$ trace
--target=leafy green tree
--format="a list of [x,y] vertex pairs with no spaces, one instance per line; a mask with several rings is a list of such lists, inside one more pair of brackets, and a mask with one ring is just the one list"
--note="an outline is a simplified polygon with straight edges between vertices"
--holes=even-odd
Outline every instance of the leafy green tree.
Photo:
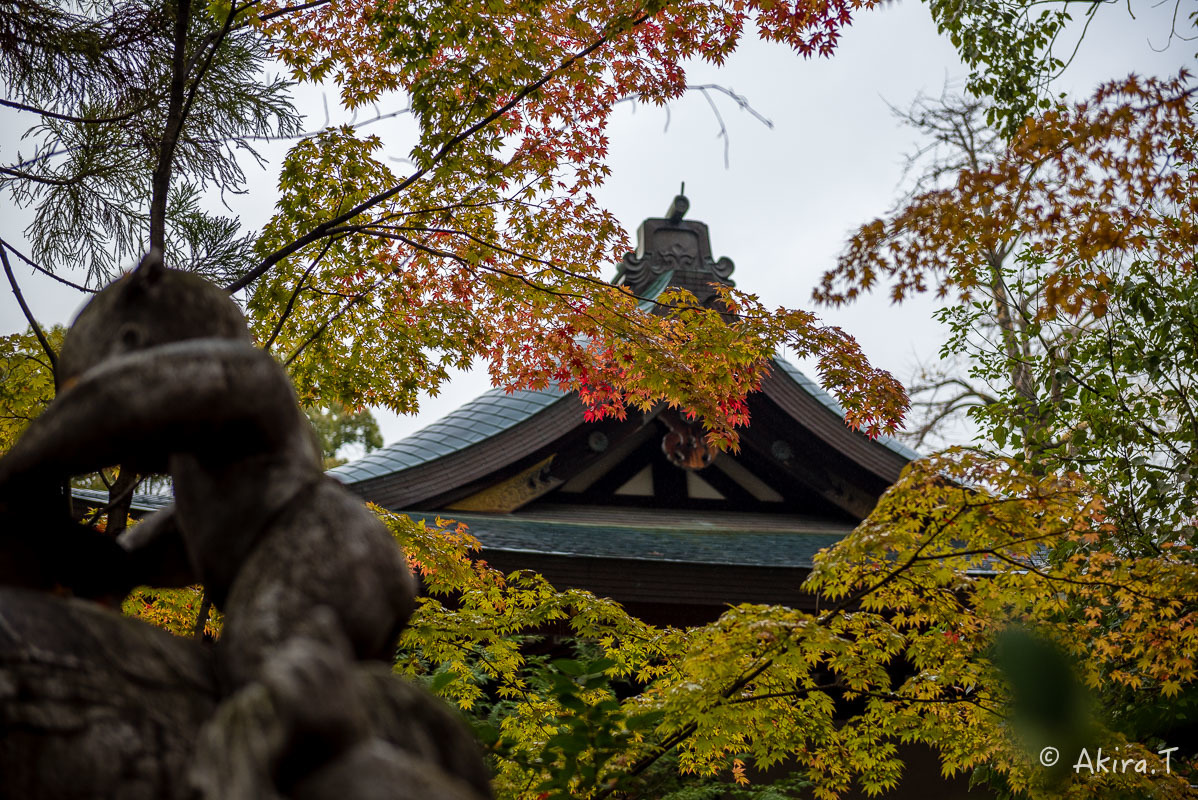
[[[0,453],[8,449],[32,419],[39,415],[53,397],[55,388],[53,365],[34,333],[30,332],[0,337]],[[61,346],[64,328],[56,327],[48,332],[48,342],[55,349]]]
[[[1136,3],[1121,4],[1098,0],[1080,3],[1069,0],[930,0],[926,2],[939,31],[947,36],[970,71],[963,88],[969,96],[984,103],[983,113],[986,124],[1008,138],[1016,134],[1026,119],[1052,109],[1059,99],[1053,96],[1053,82],[1067,70],[1082,47],[1089,28],[1097,15],[1119,13],[1125,7],[1129,22],[1137,17]],[[1187,17],[1181,14],[1182,4],[1176,2],[1169,29],[1158,31],[1167,46],[1189,39]]]
[[1129,79],[1101,87],[1090,102],[1059,108],[1029,126],[1007,147],[961,165],[953,180],[914,195],[889,217],[866,224],[854,235],[837,268],[826,275],[817,295],[827,302],[843,302],[887,279],[896,301],[937,281],[939,295],[954,300],[940,313],[951,334],[944,352],[965,358],[969,373],[952,379],[970,395],[971,414],[986,440],[1013,453],[1035,471],[1079,470],[1106,492],[1125,532],[1147,548],[1192,535],[1193,372],[1191,303],[1195,213],[1190,186],[1197,159],[1192,85],[1185,74],[1174,80]]
[[305,412],[316,434],[325,462],[326,469],[345,463],[345,459],[338,457],[338,453],[347,445],[360,445],[367,453],[383,445],[383,440],[377,422],[368,410],[352,411],[342,406],[330,408],[308,409]]

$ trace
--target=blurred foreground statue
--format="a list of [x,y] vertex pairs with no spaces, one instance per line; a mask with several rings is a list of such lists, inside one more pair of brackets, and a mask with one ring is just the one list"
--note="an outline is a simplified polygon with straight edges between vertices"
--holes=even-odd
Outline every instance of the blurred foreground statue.
[[[167,269],[154,251],[134,271],[96,295],[69,330],[58,362],[59,395],[0,464],[0,798],[422,798],[474,800],[491,795],[480,754],[465,728],[441,702],[390,674],[396,639],[413,606],[414,582],[398,548],[382,524],[322,470],[320,455],[285,374],[269,355],[252,345],[239,309],[223,291],[196,276]],[[177,502],[113,540],[71,520],[60,489],[67,477],[115,464],[141,473],[170,472]],[[137,585],[182,586],[200,582],[226,617],[222,637],[213,647],[175,637],[105,608]]]

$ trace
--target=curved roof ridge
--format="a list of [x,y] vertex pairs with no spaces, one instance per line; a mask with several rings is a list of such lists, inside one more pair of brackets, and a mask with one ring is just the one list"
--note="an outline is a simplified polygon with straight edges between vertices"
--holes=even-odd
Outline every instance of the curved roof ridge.
[[486,439],[534,416],[543,409],[569,395],[554,386],[540,390],[515,390],[510,392],[499,388],[493,388],[427,426],[397,441],[375,450],[349,463],[329,470],[328,474],[346,483],[353,483],[394,473],[456,452]]
[[[547,407],[569,395],[554,386],[540,390],[517,390],[510,392],[500,388],[491,389],[429,425],[404,438],[373,451],[347,464],[329,470],[329,474],[346,483],[354,483],[391,474],[452,454],[491,437],[533,417]],[[773,360],[780,370],[808,394],[843,420],[845,412],[842,406],[816,382],[783,358],[776,356]],[[873,440],[907,460],[923,458],[921,454],[892,437],[883,435]]]
[[[805,391],[838,416],[843,420],[846,416],[846,412],[836,399],[821,386],[788,361],[780,356],[775,356],[773,360],[788,376],[802,387]],[[893,437],[886,435],[879,435],[875,441],[907,459],[913,461],[923,458],[922,454]]]

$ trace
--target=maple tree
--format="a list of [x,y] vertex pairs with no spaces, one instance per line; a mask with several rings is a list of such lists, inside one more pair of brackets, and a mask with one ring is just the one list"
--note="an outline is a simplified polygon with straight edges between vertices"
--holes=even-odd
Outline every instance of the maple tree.
[[[385,405],[402,412],[414,408],[420,391],[436,391],[449,369],[484,360],[499,386],[559,386],[580,392],[598,417],[666,402],[702,417],[716,443],[732,444],[746,415],[742,397],[759,383],[771,355],[784,344],[818,359],[824,383],[839,393],[852,424],[874,433],[893,429],[906,406],[901,386],[867,363],[852,339],[803,311],[768,309],[753,295],[728,288],[723,302],[733,324],[684,296],[655,298],[657,314],[641,308],[643,299],[606,284],[599,271],[626,248],[625,234],[590,192],[607,174],[605,129],[615,101],[629,97],[660,104],[679,97],[687,87],[681,62],[692,57],[719,63],[733,50],[747,26],[806,55],[829,55],[853,11],[872,5],[864,0],[796,6],[737,2],[642,3],[433,3],[416,8],[385,3],[197,5],[181,2],[77,12],[46,5],[48,33],[10,42],[0,53],[15,75],[6,105],[34,115],[35,154],[0,173],[17,202],[36,205],[32,260],[52,272],[87,254],[91,281],[111,275],[117,259],[147,242],[166,247],[176,265],[229,276],[231,290],[250,289],[246,305],[260,341],[287,362],[304,405]],[[261,135],[292,135],[297,121],[279,82],[258,79],[266,55],[280,59],[297,80],[333,82],[351,110],[395,91],[407,97],[420,133],[409,173],[396,174],[378,158],[379,140],[344,126],[301,138],[283,164],[275,216],[257,236],[240,233],[233,221],[206,213],[196,199],[203,186],[238,191],[244,180],[233,155]],[[55,59],[92,77],[47,86],[44,66]],[[106,161],[94,143],[115,141],[120,158]],[[85,233],[66,249],[63,225]]]
[[[345,129],[328,131],[292,150],[282,171],[279,211],[260,239],[261,265],[246,277],[263,276],[250,300],[262,337],[288,356],[301,393],[409,409],[419,388],[435,387],[450,368],[483,358],[497,384],[541,387],[551,383],[580,392],[598,415],[623,413],[626,403],[646,409],[663,397],[701,416],[717,441],[734,442],[733,425],[744,422],[743,394],[760,380],[766,357],[784,342],[820,358],[823,378],[834,387],[878,387],[849,399],[851,422],[878,431],[902,408],[901,391],[865,364],[849,339],[803,312],[768,312],[754,296],[728,290],[724,306],[739,317],[733,325],[684,296],[656,298],[657,316],[640,308],[643,299],[607,286],[598,271],[626,246],[623,233],[590,192],[605,176],[605,129],[614,101],[626,97],[659,104],[682,94],[686,83],[678,60],[691,55],[719,62],[731,51],[754,10],[753,4],[691,3],[676,6],[595,4],[475,5],[452,3],[419,9],[365,6],[348,25],[339,6],[322,6],[309,17],[267,13],[266,29],[291,45],[279,54],[301,78],[334,77],[348,107],[377,99],[383,89],[403,89],[421,130],[410,175],[394,175],[375,155],[380,140]],[[774,9],[757,15],[758,30],[807,54],[829,52],[852,5]],[[399,347],[404,361],[383,376],[368,365]]]
[[[894,787],[903,769],[895,743],[923,743],[939,752],[946,775],[979,770],[1014,791],[1084,797],[1121,791],[1144,797],[1185,797],[1190,792],[1180,763],[1166,770],[1160,753],[1115,728],[1082,738],[1066,718],[1054,719],[1042,734],[1061,747],[1097,743],[1145,765],[1144,772],[1080,778],[1059,786],[1010,732],[1013,679],[991,650],[1016,620],[1032,626],[1081,659],[1085,686],[1158,691],[1174,699],[1195,679],[1196,616],[1191,602],[1198,586],[1192,542],[1177,542],[1162,555],[1136,556],[1120,549],[1102,498],[1077,477],[1033,477],[1011,460],[952,450],[910,466],[854,534],[820,557],[808,586],[828,599],[821,612],[748,605],[734,607],[712,624],[683,630],[648,626],[611,602],[578,590],[558,591],[532,572],[503,575],[468,556],[477,543],[453,523],[435,526],[383,513],[429,588],[402,640],[398,668],[479,717],[478,727],[495,756],[497,792],[506,797],[663,797],[659,761],[685,773],[751,785],[747,770],[783,765],[810,782],[818,797],[835,797],[855,784],[871,792]],[[583,659],[548,663],[525,657],[526,639],[554,622],[589,644]]]
[[[1013,452],[1012,470],[1089,486],[1102,505],[1077,511],[1095,530],[1066,543],[1048,536],[1026,562],[1045,577],[1068,581],[1101,576],[1112,563],[1120,564],[1099,592],[1119,599],[1120,611],[1112,614],[1095,595],[1061,592],[1058,612],[1029,614],[1035,632],[1072,652],[1094,691],[1105,725],[1142,741],[1166,742],[1168,733],[1184,731],[1195,703],[1192,638],[1198,603],[1194,589],[1193,410],[1194,255],[1198,242],[1194,188],[1195,111],[1191,76],[1185,71],[1173,79],[1130,77],[1102,85],[1084,102],[1054,104],[1007,139],[976,127],[976,107],[941,109],[931,116],[946,142],[955,141],[957,161],[940,162],[927,181],[884,217],[861,227],[815,293],[823,302],[844,303],[882,284],[898,302],[917,292],[934,291],[946,302],[939,315],[951,334],[942,352],[959,360],[927,388],[949,388],[948,395],[932,399],[928,430],[965,407],[979,432],[973,446],[986,452]],[[1168,633],[1140,640],[1145,622],[1134,610],[1155,605]],[[1093,672],[1118,647],[1124,648],[1121,662]],[[987,141],[984,151],[961,146]],[[1157,571],[1169,578],[1140,579]]]

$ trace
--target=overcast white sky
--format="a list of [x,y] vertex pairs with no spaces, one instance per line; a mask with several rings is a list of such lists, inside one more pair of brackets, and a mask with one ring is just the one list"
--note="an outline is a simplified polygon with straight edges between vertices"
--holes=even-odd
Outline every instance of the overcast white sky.
[[[633,235],[642,218],[662,215],[683,180],[692,205],[688,217],[709,224],[714,255],[733,258],[737,286],[760,295],[769,304],[810,309],[810,292],[821,273],[832,265],[847,235],[862,223],[885,212],[898,194],[904,155],[916,146],[916,134],[897,125],[887,104],[906,108],[919,93],[938,95],[946,84],[958,87],[966,74],[948,40],[937,35],[925,4],[902,0],[860,15],[831,59],[803,60],[783,47],[747,41],[721,70],[697,63],[687,72],[690,85],[718,83],[746,96],[757,110],[775,124],[770,130],[723,98],[716,98],[730,134],[730,168],[724,168],[724,143],[715,137],[720,128],[705,99],[695,92],[665,110],[622,104],[610,132],[612,177],[598,195]],[[1059,90],[1082,96],[1098,82],[1128,74],[1172,74],[1194,62],[1195,42],[1176,41],[1159,53],[1167,41],[1174,4],[1131,0],[1132,18],[1124,1],[1101,8]],[[871,359],[906,382],[920,361],[934,358],[941,337],[926,300],[896,308],[880,295],[841,310],[822,309],[820,315],[856,336]],[[438,418],[489,387],[482,369],[461,375],[441,396],[424,402],[420,415],[407,417],[377,412],[388,443]],[[82,300],[77,294],[14,264],[33,312],[45,324],[69,322]],[[256,175],[248,193],[234,207],[247,225],[258,226],[268,218],[275,197],[275,168]],[[398,158],[406,154],[411,123],[400,117],[370,127]],[[11,161],[27,117],[0,115],[0,160]],[[28,216],[6,205],[0,216],[0,234],[27,252],[21,232]],[[0,334],[25,329],[25,321],[6,287],[0,294]],[[314,127],[324,123],[319,93],[305,92]],[[1180,0],[1179,27],[1198,6],[1193,0]]]

